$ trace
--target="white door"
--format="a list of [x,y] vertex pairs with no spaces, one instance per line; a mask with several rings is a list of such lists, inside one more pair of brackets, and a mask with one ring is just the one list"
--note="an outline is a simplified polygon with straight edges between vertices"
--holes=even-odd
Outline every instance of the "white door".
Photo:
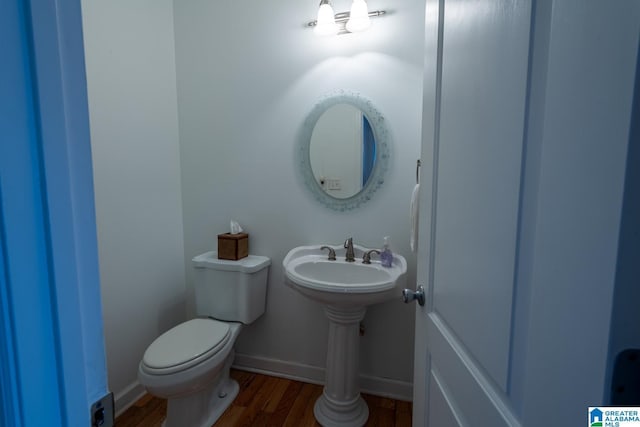
[[613,4],[590,0],[527,1],[519,0],[427,0],[426,25],[420,234],[418,280],[426,289],[426,305],[417,308],[414,390],[414,425],[434,427],[465,426],[584,426],[588,406],[603,405],[605,371],[626,156],[640,27],[640,4],[624,1]]

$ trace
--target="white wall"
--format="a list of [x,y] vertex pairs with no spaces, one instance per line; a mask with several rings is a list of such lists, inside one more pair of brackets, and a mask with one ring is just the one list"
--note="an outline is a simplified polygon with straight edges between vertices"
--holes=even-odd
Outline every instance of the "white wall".
[[101,284],[109,380],[109,386],[116,396],[116,411],[132,401],[142,389],[137,384],[137,366],[146,348],[158,335],[185,318],[182,222],[172,4],[170,0],[148,0],[133,2],[120,0],[106,2],[82,1],[94,172]]
[[[287,362],[279,366],[290,370],[293,363],[315,367],[324,367],[328,324],[320,307],[284,285],[282,261],[288,250],[299,245],[342,242],[352,235],[355,243],[372,247],[381,247],[383,235],[392,235],[393,249],[406,256],[409,264],[408,285],[415,286],[415,257],[409,252],[409,201],[415,181],[415,163],[420,154],[424,2],[370,0],[371,10],[393,7],[388,15],[374,20],[372,29],[366,33],[326,38],[317,37],[304,23],[315,18],[318,2],[293,0],[274,2],[215,2],[196,0],[174,3],[185,247],[188,294],[192,293],[192,277],[188,262],[193,256],[216,247],[216,234],[228,231],[229,219],[237,219],[250,235],[250,252],[272,258],[266,314],[241,333],[237,345],[238,358],[248,363],[276,366],[278,360]],[[394,148],[388,179],[370,202],[351,213],[335,213],[318,204],[296,177],[295,138],[305,117],[322,96],[338,89],[352,90],[371,100],[387,121]],[[406,382],[412,381],[414,307],[402,304],[399,300],[371,307],[365,319],[366,334],[362,339],[361,373]],[[349,9],[350,1],[334,1],[336,11]]]

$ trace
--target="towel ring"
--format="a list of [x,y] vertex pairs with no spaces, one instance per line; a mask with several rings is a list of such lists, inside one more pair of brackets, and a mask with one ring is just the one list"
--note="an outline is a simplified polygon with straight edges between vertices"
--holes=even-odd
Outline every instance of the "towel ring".
[[419,184],[420,182],[420,176],[421,160],[419,159],[417,160],[416,171],[416,184]]

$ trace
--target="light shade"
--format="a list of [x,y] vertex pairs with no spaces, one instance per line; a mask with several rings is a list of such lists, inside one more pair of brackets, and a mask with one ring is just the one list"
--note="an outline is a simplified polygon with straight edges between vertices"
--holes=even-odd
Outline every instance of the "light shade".
[[365,0],[354,0],[351,7],[350,16],[348,21],[346,25],[346,29],[350,32],[356,32],[363,31],[367,29],[371,26],[367,5]]
[[318,12],[317,24],[314,29],[314,32],[319,35],[336,35],[339,29],[335,21],[334,12],[328,0],[323,0],[320,5]]

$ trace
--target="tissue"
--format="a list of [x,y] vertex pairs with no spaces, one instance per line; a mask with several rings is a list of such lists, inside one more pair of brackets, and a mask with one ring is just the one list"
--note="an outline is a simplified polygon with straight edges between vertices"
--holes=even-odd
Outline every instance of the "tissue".
[[221,234],[218,235],[218,258],[228,260],[238,260],[248,256],[249,248],[249,237],[247,233],[243,232],[243,229],[236,220],[230,220],[230,232]]
[[237,221],[233,220],[231,220],[230,223],[230,233],[233,234],[238,234],[244,231],[243,230],[243,229]]

